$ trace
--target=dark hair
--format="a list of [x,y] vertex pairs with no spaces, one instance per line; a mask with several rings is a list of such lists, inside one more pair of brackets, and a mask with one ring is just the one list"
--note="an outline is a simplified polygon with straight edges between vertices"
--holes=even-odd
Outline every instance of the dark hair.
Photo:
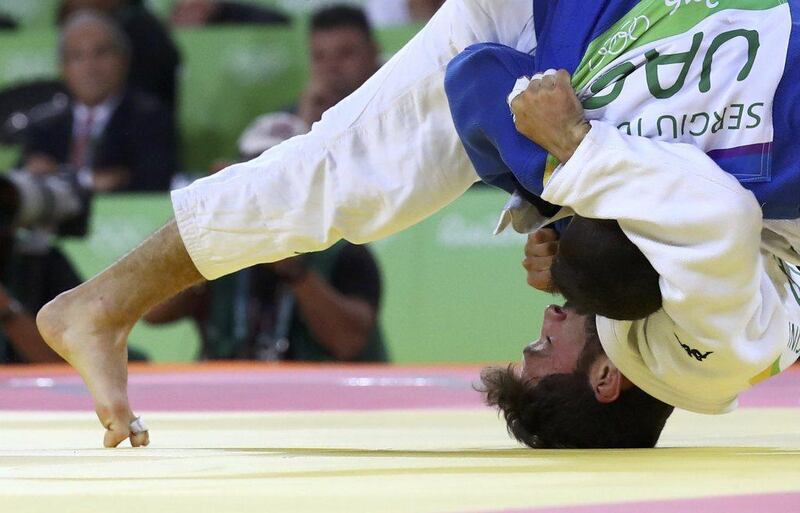
[[618,320],[635,320],[644,318],[661,308],[662,298],[659,286],[659,275],[638,247],[629,240],[616,221],[591,219],[576,216],[561,235],[558,252],[551,268],[551,275],[555,288],[581,313],[591,313]]
[[596,333],[594,316],[587,318],[587,341],[579,360],[576,372],[569,374],[554,374],[543,378],[536,384],[516,374],[513,364],[508,367],[488,367],[481,372],[482,391],[489,406],[496,406],[504,415],[509,433],[522,443],[532,448],[647,448],[654,447],[666,422],[675,408],[654,398],[635,386],[622,392],[614,402],[601,403],[595,398],[588,376],[588,368],[603,351]]
[[373,38],[372,29],[367,17],[363,9],[349,5],[335,5],[317,10],[312,16],[310,22],[310,32],[336,29],[341,28],[353,28],[362,32],[366,38],[371,40]]

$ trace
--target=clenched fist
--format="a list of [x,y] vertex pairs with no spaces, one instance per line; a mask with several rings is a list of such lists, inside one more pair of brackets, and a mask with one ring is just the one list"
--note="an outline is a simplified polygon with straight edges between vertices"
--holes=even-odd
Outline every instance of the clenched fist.
[[515,126],[520,133],[539,145],[563,163],[567,162],[579,145],[591,127],[584,117],[584,111],[571,85],[569,72],[563,70],[555,71],[549,70],[543,74],[534,76],[526,90],[511,101],[511,108],[515,118]]
[[522,263],[523,267],[527,270],[527,281],[529,285],[539,290],[547,292],[554,292],[550,269],[552,265],[554,257],[558,250],[558,235],[555,230],[547,228],[542,228],[529,235],[525,248],[525,257]]

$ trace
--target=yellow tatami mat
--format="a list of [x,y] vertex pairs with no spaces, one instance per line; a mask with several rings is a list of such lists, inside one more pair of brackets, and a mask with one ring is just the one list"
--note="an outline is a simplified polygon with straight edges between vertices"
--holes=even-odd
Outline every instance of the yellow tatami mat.
[[[4,512],[116,512],[121,513],[280,512],[431,512],[682,512],[800,512],[800,407],[744,406],[732,414],[712,417],[678,412],[672,417],[657,449],[620,451],[535,451],[519,447],[506,434],[504,424],[493,411],[479,407],[405,409],[398,404],[389,409],[316,411],[182,412],[144,411],[153,439],[149,448],[100,449],[102,430],[91,412],[54,412],[0,411],[0,510]],[[407,382],[395,371],[386,371],[384,383],[416,383],[417,393],[426,394],[422,381]],[[381,371],[345,370],[363,385]],[[437,371],[414,369],[410,373],[431,381]],[[456,386],[451,374],[438,382],[444,387]]]

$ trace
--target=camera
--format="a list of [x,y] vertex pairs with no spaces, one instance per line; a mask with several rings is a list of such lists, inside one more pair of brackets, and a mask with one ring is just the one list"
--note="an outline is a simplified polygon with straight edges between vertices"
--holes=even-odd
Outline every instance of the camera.
[[80,185],[77,173],[67,168],[63,168],[57,172],[45,175],[38,175],[25,171],[13,170],[4,175],[0,175],[0,228],[5,229],[10,227],[50,231],[60,236],[84,236],[88,231],[88,222],[90,206],[91,192]]

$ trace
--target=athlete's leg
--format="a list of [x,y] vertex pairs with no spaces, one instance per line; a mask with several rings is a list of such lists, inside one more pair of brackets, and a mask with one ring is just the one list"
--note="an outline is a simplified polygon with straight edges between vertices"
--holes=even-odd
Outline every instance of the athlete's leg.
[[129,424],[134,418],[127,399],[127,336],[134,323],[156,303],[201,280],[201,276],[191,261],[179,236],[176,224],[172,221],[149,238],[137,248],[108,269],[82,285],[57,297],[40,311],[37,320],[40,332],[49,345],[76,369],[84,379],[94,399],[97,414],[106,431],[104,442],[105,446],[115,446],[130,436],[132,446],[147,445],[148,434],[130,435]]
[[[443,87],[444,73],[448,61],[467,46],[488,39],[531,51],[534,45],[531,0],[448,0],[424,29],[359,90],[328,112],[310,133],[275,148],[251,162],[234,166],[172,195],[178,227],[172,223],[93,280],[51,302],[37,318],[45,340],[77,368],[91,390],[101,422],[107,427],[105,445],[115,445],[129,436],[128,423],[133,417],[126,394],[127,371],[124,348],[128,331],[144,312],[204,276],[210,279],[259,262],[273,261],[295,253],[323,249],[343,237],[358,242],[376,239],[415,223],[459,196],[476,178],[452,125]],[[132,444],[145,444],[145,436],[134,436]]]

